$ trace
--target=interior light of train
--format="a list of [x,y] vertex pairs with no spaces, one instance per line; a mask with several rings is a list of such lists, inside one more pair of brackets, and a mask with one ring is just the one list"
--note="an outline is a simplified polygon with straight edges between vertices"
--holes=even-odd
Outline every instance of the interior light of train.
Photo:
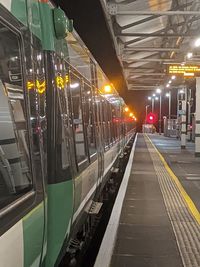
[[79,83],[72,83],[74,84],[70,84],[70,88],[73,89],[77,88],[79,85]]
[[68,83],[69,81],[69,76],[67,75],[65,75],[65,82]]
[[41,94],[45,92],[46,88],[46,82],[44,81],[40,83],[40,81],[38,80],[36,80],[36,87],[39,94]]
[[30,90],[34,88],[34,83],[30,81],[28,81],[27,84],[27,89]]
[[57,87],[61,88],[62,90],[64,87],[64,80],[61,76],[57,76],[56,79],[56,83]]

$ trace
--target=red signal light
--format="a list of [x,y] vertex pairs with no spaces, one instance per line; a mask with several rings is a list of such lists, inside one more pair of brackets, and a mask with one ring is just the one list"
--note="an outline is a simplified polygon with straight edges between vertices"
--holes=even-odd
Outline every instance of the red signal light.
[[153,113],[149,113],[147,116],[146,121],[148,124],[154,124],[155,123],[157,119],[156,114]]

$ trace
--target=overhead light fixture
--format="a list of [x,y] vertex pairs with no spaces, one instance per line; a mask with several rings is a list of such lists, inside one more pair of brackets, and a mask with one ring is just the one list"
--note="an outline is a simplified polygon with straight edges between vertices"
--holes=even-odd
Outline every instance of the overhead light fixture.
[[79,83],[72,83],[74,84],[70,84],[70,88],[73,89],[77,88],[79,85]]
[[160,88],[157,88],[156,91],[156,93],[160,94],[162,91]]
[[184,92],[184,90],[182,89],[178,92],[181,94],[185,93]]
[[187,54],[187,58],[190,59],[193,57],[193,53],[192,52],[188,52]]
[[155,94],[151,95],[154,97],[157,95]]
[[104,88],[105,93],[110,93],[112,90],[111,86],[109,85],[105,85]]
[[200,38],[196,39],[195,44],[194,42],[195,47],[199,47],[200,45]]
[[169,82],[166,86],[168,89],[170,86]]
[[151,97],[149,95],[148,100],[151,100],[153,98]]
[[159,98],[157,97],[155,97],[155,100],[159,100]]
[[174,75],[170,78],[173,80],[177,79],[176,78],[176,76]]
[[170,79],[168,83],[171,84],[172,82]]
[[166,93],[166,95],[164,96],[169,97],[170,95],[170,93]]

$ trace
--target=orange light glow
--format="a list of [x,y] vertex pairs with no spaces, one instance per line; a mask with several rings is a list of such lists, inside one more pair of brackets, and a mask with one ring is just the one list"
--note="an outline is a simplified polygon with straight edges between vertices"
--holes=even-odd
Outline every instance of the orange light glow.
[[113,90],[112,89],[110,85],[105,85],[104,87],[104,91],[105,93],[109,93]]
[[126,106],[124,110],[126,111],[124,112],[126,112],[130,111],[129,110],[128,106],[127,108]]

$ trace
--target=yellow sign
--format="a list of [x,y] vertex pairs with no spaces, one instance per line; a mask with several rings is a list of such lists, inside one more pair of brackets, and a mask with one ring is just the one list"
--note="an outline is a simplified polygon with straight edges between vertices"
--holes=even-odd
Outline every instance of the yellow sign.
[[189,78],[189,76],[193,77],[195,73],[200,73],[200,66],[190,65],[182,65],[184,66],[178,65],[170,65],[169,68],[169,74],[182,74],[187,77],[188,76]]

